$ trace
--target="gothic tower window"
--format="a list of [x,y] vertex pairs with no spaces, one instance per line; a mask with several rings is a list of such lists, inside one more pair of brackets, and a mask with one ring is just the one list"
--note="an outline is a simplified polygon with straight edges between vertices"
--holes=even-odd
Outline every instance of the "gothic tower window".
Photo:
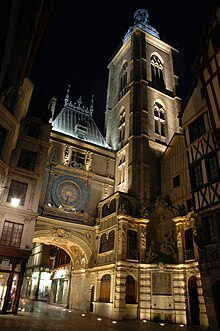
[[120,85],[119,98],[123,97],[126,94],[127,90],[127,78],[128,66],[127,62],[128,61],[124,62],[121,70],[120,77]]
[[162,103],[157,101],[155,101],[154,106],[154,115],[155,129],[155,133],[165,137],[166,136],[165,131],[165,118],[164,107]]
[[119,123],[119,141],[121,144],[122,145],[123,145],[125,137],[125,114],[126,116],[125,110],[123,107],[121,111],[120,110]]
[[151,56],[151,70],[152,82],[157,86],[155,87],[161,88],[165,88],[165,85],[163,75],[163,61],[159,54],[153,53]]

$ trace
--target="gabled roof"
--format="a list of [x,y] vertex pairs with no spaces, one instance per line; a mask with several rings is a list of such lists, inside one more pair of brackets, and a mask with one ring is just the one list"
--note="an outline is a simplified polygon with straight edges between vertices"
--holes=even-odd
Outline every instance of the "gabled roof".
[[104,138],[93,119],[92,115],[93,111],[93,98],[91,102],[90,108],[86,108],[82,106],[82,102],[81,97],[76,102],[72,103],[69,99],[69,90],[68,88],[64,103],[64,107],[56,118],[52,123],[53,127],[53,131],[59,132],[78,139],[106,148],[110,149],[110,146],[106,142]]

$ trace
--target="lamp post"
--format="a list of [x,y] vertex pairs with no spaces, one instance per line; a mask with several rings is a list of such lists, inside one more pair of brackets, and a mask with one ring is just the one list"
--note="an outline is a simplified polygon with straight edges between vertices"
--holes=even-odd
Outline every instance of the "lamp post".
[[11,198],[11,206],[14,207],[18,207],[19,203],[20,203],[20,199],[18,198]]

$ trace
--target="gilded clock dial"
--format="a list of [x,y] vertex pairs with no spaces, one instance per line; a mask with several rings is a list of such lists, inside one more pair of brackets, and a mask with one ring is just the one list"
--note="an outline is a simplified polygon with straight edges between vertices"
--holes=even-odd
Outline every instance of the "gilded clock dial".
[[73,182],[67,181],[62,183],[58,186],[58,190],[57,192],[60,197],[60,201],[61,201],[63,205],[70,206],[76,205],[78,201],[81,197],[82,193],[80,187]]
[[87,200],[88,191],[85,182],[79,178],[74,177],[70,176],[58,176],[53,180],[51,188],[51,197],[52,201],[57,208],[61,206],[67,209],[67,210],[70,209],[74,208],[77,210],[85,209],[85,204]]

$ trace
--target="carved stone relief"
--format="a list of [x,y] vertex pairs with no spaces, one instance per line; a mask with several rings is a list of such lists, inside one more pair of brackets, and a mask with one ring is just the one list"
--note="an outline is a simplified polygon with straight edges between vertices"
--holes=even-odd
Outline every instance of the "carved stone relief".
[[171,263],[176,261],[177,256],[176,255],[176,247],[177,249],[176,240],[175,225],[172,219],[172,213],[167,212],[166,208],[160,208],[150,215],[150,221],[147,226],[146,243],[146,262],[150,262],[155,260],[163,262]]

